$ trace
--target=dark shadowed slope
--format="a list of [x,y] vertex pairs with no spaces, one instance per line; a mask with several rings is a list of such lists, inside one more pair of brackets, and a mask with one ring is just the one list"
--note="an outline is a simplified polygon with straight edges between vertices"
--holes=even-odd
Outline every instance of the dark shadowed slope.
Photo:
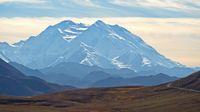
[[10,95],[19,96],[34,95],[38,95],[40,94],[53,92],[60,91],[66,89],[67,89],[67,87],[61,86],[54,84],[52,84],[40,79],[39,78],[26,76],[21,72],[12,66],[5,62],[1,59],[0,60],[0,94],[3,95]]
[[15,62],[9,62],[10,66],[11,65],[20,71],[24,74],[28,76],[35,76],[40,78],[44,78],[46,76],[38,70],[29,68],[23,65],[19,64]]
[[185,89],[198,90],[200,93],[200,71],[196,72],[192,74],[185,78],[183,78],[181,79],[168,84],[168,86],[174,87],[185,88]]

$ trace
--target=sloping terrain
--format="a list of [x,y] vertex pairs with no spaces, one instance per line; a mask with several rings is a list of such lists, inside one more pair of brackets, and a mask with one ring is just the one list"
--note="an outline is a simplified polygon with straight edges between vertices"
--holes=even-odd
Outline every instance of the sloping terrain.
[[17,69],[24,74],[28,76],[35,76],[39,78],[42,78],[46,76],[38,70],[29,68],[23,65],[13,62],[10,62],[8,63]]
[[174,112],[198,112],[200,109],[199,104],[200,106],[200,94],[198,93],[186,91],[163,87],[157,88],[147,87],[149,88],[143,87],[125,87],[123,88],[117,88],[97,89],[93,89],[77,90],[64,92],[51,95],[34,97],[28,98],[4,98],[4,97],[0,99],[0,111],[5,112],[34,112],[38,111],[43,112],[101,112],[169,112],[167,111]]
[[9,95],[20,96],[37,95],[41,94],[54,92],[64,90],[73,87],[67,86],[62,86],[55,84],[49,83],[41,79],[34,77],[30,76],[26,76],[21,72],[17,70],[17,69],[5,62],[1,59],[0,60],[0,94],[3,95]]
[[44,112],[102,112],[170,112],[199,112],[200,108],[200,93],[188,90],[179,89],[172,87],[168,87],[167,84],[151,87],[141,87],[137,86],[127,87],[105,88],[97,89],[93,88],[89,89],[84,89],[67,91],[53,94],[39,96],[27,97],[0,97],[0,111],[7,112],[28,112],[26,111],[33,112],[37,111]]
[[188,89],[197,90],[200,92],[200,71],[196,72],[185,78],[183,78],[174,82],[170,83],[169,82],[169,86],[174,87],[184,88]]

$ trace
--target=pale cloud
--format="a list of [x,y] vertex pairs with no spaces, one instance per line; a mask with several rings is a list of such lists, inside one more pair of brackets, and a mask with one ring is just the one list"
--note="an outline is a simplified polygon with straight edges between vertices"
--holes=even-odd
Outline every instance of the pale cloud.
[[[185,11],[190,10],[200,10],[200,1],[198,0],[180,0],[182,1],[178,0],[112,0],[111,3],[118,5],[124,6],[135,7],[145,7],[149,8],[147,7],[158,8],[163,8],[171,10],[179,10],[181,9]],[[195,5],[196,7],[192,6]]]
[[100,7],[100,6],[92,2],[92,0],[73,0],[73,2],[79,5],[86,7]]
[[50,17],[63,17],[67,16],[74,17],[166,17],[164,18],[170,17],[174,18],[178,17],[187,18],[187,17],[192,18],[199,18],[200,16],[200,1],[198,0],[0,0],[0,16],[3,17]]
[[80,22],[88,24],[93,24],[96,20],[100,19],[110,24],[118,24],[126,28],[130,31],[139,36],[146,42],[155,48],[160,52],[171,59],[175,60],[184,64],[191,66],[200,66],[200,61],[199,59],[200,55],[199,50],[200,52],[200,19],[187,19],[181,18],[177,19],[173,18],[164,19],[154,18],[136,18],[132,17],[118,18],[70,18],[65,17],[59,18],[41,17],[43,18],[0,18],[0,41],[6,41],[10,43],[13,43],[23,39],[24,40],[33,35],[37,35],[47,27],[47,26],[55,24],[61,21],[66,19],[70,19],[76,22]]
[[42,4],[48,2],[45,0],[0,0],[0,4],[9,3],[20,3],[33,4]]

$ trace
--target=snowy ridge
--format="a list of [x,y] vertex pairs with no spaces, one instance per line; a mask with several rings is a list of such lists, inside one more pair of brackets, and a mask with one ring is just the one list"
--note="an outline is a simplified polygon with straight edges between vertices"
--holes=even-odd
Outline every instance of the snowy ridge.
[[0,59],[1,59],[8,63],[9,61],[9,59],[5,57],[5,56],[1,51],[0,54]]
[[83,24],[79,23],[81,24],[77,24],[69,20],[65,20],[67,21],[64,21],[55,25],[54,27],[56,27],[63,36],[63,37],[67,42],[71,42],[71,40],[75,38],[84,31],[87,30],[87,26]]
[[47,28],[37,36],[31,37],[25,41],[21,41],[15,44],[11,45],[4,43],[0,43],[0,52],[4,52],[4,56],[0,54],[0,57],[3,58],[6,56],[9,60],[25,65],[31,68],[43,68],[56,65],[62,62],[74,62],[83,64],[91,66],[99,66],[103,68],[119,68],[117,69],[126,68],[131,69],[137,71],[141,71],[147,69],[155,69],[159,66],[160,67],[170,68],[177,67],[183,67],[185,66],[166,58],[160,54],[154,49],[150,46],[145,43],[141,38],[133,34],[124,28],[117,25],[109,25],[103,22],[98,20],[93,24],[89,26],[85,25],[81,23],[75,23],[69,20],[66,20],[54,25]]

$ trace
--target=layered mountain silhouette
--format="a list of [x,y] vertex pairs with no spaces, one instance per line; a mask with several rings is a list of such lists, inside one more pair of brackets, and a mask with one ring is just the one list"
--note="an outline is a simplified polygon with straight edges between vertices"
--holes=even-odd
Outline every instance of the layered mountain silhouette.
[[111,87],[118,86],[139,85],[144,85],[149,86],[156,85],[167,82],[172,81],[177,79],[177,77],[174,77],[163,74],[152,75],[148,76],[140,76],[144,74],[143,73],[139,74],[134,72],[134,71],[127,69],[105,69],[95,66],[91,66],[75,63],[61,63],[53,67],[49,67],[44,69],[36,70],[23,66],[23,65],[12,62],[8,63],[10,64],[25,74],[29,76],[35,76],[45,80],[49,82],[55,83],[63,85],[69,85],[77,87],[85,88],[94,87]]
[[62,86],[55,84],[49,83],[41,79],[31,76],[26,76],[21,72],[1,59],[0,60],[0,95],[9,95],[20,96],[37,95],[47,93],[57,92],[62,90],[71,89],[73,88],[70,86]]
[[128,86],[136,85],[139,86],[153,86],[168,82],[173,81],[179,79],[176,77],[171,77],[167,75],[163,74],[156,74],[158,75],[146,76],[139,76],[132,78],[127,78],[115,77],[111,77],[100,80],[92,84],[91,87],[111,87]]
[[[173,81],[169,83],[156,86],[147,87],[143,86],[114,87],[110,88],[96,88],[73,90],[60,92],[53,94],[44,95],[28,97],[6,97],[0,96],[0,111],[6,112],[15,111],[19,112],[24,111],[24,112],[29,111],[34,112],[38,110],[47,111],[58,112],[62,111],[73,112],[77,111],[86,112],[93,110],[101,112],[101,111],[106,112],[115,112],[119,111],[124,112],[135,112],[133,111],[140,112],[168,112],[166,111],[175,112],[198,112],[200,109],[199,105],[200,101],[199,81],[200,71],[180,80]],[[172,84],[169,86],[167,85]]]
[[159,53],[153,48],[147,44],[139,37],[133,34],[124,28],[120,26],[116,25],[111,25],[107,24],[102,21],[97,21],[91,25],[85,25],[81,23],[75,23],[69,20],[66,20],[54,25],[47,28],[37,36],[33,36],[26,40],[10,45],[6,43],[0,43],[0,56],[5,60],[11,62],[15,62],[23,65],[33,69],[41,69],[49,67],[53,67],[61,63],[66,62],[71,62],[91,66],[95,66],[100,67],[106,69],[120,69],[124,68],[129,69],[136,72],[149,71],[157,73],[162,73],[170,75],[183,76],[187,74],[192,73],[194,70],[176,62],[169,59],[165,57]]

